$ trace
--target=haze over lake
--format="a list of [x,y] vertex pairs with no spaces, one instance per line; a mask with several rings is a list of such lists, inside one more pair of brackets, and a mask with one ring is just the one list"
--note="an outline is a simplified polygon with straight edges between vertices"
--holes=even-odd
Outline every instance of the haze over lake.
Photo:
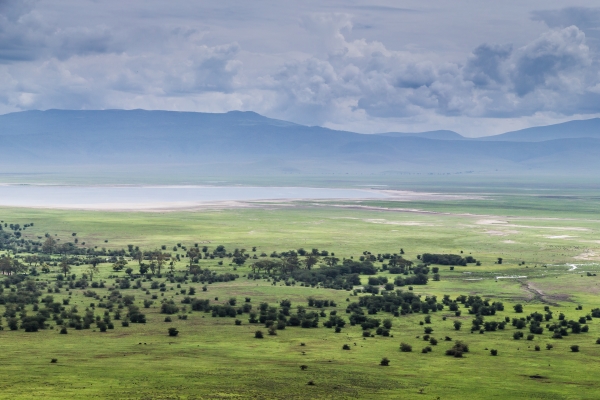
[[341,189],[298,187],[227,187],[193,186],[73,186],[45,185],[6,185],[0,187],[0,206],[27,207],[99,209],[122,208],[127,209],[178,206],[191,206],[197,204],[234,201],[284,200],[290,199],[299,200],[334,199],[373,199],[390,197],[390,195],[378,191],[363,189]]

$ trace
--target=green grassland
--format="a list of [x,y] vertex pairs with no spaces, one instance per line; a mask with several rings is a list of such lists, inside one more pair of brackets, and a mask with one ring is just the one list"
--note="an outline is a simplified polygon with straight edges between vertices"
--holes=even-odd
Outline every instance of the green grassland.
[[[188,318],[165,322],[158,303],[166,297],[181,305],[181,289],[197,288],[196,296],[220,305],[235,296],[240,304],[249,296],[255,308],[263,301],[275,306],[283,299],[290,299],[293,307],[307,305],[307,297],[335,300],[337,313],[345,318],[345,306],[357,299],[352,292],[245,279],[251,271],[247,264],[234,270],[227,259],[223,266],[215,260],[201,260],[201,267],[241,275],[236,281],[209,284],[204,292],[200,283],[170,283],[164,278],[153,278],[166,284],[166,291],[150,290],[150,281],[143,282],[144,290],[127,289],[120,292],[133,295],[138,306],[155,294],[158,298],[150,308],[142,308],[148,322],[101,332],[94,328],[59,334],[59,327],[32,332],[0,330],[1,398],[162,398],[166,399],[227,398],[287,399],[298,398],[397,398],[438,399],[488,398],[593,399],[600,397],[600,354],[598,318],[588,321],[589,332],[552,340],[549,330],[531,340],[513,340],[514,327],[509,324],[504,331],[470,333],[472,316],[464,308],[460,317],[446,309],[431,314],[432,336],[440,340],[431,353],[420,353],[429,343],[423,340],[423,313],[395,317],[383,311],[374,317],[392,319],[391,337],[362,338],[362,327],[346,325],[339,334],[325,327],[306,329],[291,326],[270,337],[264,324],[250,324],[246,313],[238,327],[232,318],[213,317],[208,313],[187,310]],[[593,192],[566,198],[524,194],[494,194],[483,200],[465,200],[446,202],[396,202],[257,204],[251,208],[181,212],[146,212],[134,213],[44,210],[9,208],[0,210],[1,220],[12,223],[35,223],[23,233],[30,238],[49,233],[66,242],[74,231],[86,245],[118,249],[130,244],[150,250],[166,245],[169,251],[177,242],[189,246],[198,243],[213,248],[221,244],[228,249],[257,247],[257,253],[303,248],[333,251],[340,258],[358,257],[364,252],[395,253],[404,248],[406,258],[417,262],[417,255],[427,252],[473,255],[482,266],[440,266],[441,279],[412,289],[421,296],[476,295],[505,303],[505,309],[489,320],[523,317],[548,306],[555,313],[576,320],[600,306],[600,276],[587,276],[600,273],[600,224]],[[79,288],[52,294],[57,299],[67,298],[81,310],[90,307],[91,300]],[[461,359],[444,355],[453,342],[442,340],[446,336],[466,342],[471,350]],[[113,285],[115,274],[109,264],[101,264],[98,279]],[[37,279],[54,281],[59,269],[40,275]],[[400,342],[411,344],[413,352],[399,352]],[[168,327],[176,327],[180,333],[175,337],[167,336]],[[81,265],[70,271],[80,277],[86,267]],[[524,314],[516,314],[512,306],[523,303]],[[455,319],[464,322],[460,332],[453,328]],[[266,333],[263,339],[253,338],[257,328]],[[389,367],[378,365],[383,357],[390,358]],[[185,257],[176,266],[178,271],[185,271]],[[101,297],[108,294],[108,288],[94,289]],[[570,345],[580,345],[580,352],[571,352]],[[95,315],[103,315],[104,309],[95,307]],[[498,349],[498,357],[491,356],[489,349]]]

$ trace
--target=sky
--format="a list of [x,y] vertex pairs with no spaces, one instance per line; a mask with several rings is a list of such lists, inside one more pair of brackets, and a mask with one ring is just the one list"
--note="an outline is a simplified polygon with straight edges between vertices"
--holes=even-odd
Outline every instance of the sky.
[[367,133],[394,131],[407,132],[450,129],[467,136],[485,136],[528,127],[600,116],[600,3],[596,0],[418,0],[395,1],[385,0],[302,0],[220,1],[160,0],[0,0],[0,114],[31,109],[152,109],[207,112],[252,111],[271,117],[299,123]]

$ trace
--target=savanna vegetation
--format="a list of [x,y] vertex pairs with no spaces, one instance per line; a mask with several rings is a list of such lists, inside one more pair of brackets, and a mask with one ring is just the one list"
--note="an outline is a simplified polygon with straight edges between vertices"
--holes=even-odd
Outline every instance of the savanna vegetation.
[[[512,219],[507,227],[495,222],[500,217],[423,214],[382,214],[369,211],[309,208],[305,209],[265,209],[156,214],[4,209],[0,238],[0,327],[3,396],[13,398],[39,396],[50,398],[425,398],[597,398],[598,392],[596,359],[600,356],[600,310],[594,240],[600,224],[589,218],[525,222]],[[557,233],[573,227],[584,242],[575,242]]]

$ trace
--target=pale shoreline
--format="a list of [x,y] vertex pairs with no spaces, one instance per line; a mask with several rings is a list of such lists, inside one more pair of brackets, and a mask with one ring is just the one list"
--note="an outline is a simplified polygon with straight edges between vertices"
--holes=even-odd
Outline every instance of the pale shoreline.
[[[0,184],[0,207],[40,209],[103,211],[141,211],[152,212],[217,210],[233,208],[282,207],[294,206],[294,203],[310,201],[322,203],[348,201],[441,201],[472,199],[484,199],[484,197],[384,189],[289,187],[229,186],[169,185],[101,185],[83,186],[61,185],[28,185]],[[184,189],[216,189],[223,192],[223,199],[187,200],[183,201],[158,199],[152,201],[152,196],[139,200],[141,192],[132,197],[133,201],[104,201],[95,197],[90,199],[89,193],[83,193],[87,190],[97,191],[104,188],[108,189],[104,197],[111,198],[110,191],[121,189],[160,189],[163,196],[169,190],[179,190],[181,194],[189,195]],[[13,198],[3,204],[2,189],[7,187],[24,189],[23,196],[28,195],[26,188],[53,190],[52,195],[57,196],[58,190],[65,189],[64,197],[74,194],[72,190],[80,191],[87,198],[82,201],[62,202],[58,199],[42,199],[43,193],[31,193],[26,202],[20,204]],[[239,190],[249,189],[248,199],[232,199],[226,197],[244,197],[243,193],[228,194],[226,190]],[[278,190],[292,192],[305,190],[309,193],[299,197],[291,196],[287,197],[285,193],[277,193]],[[256,190],[266,190],[264,198],[257,198]],[[177,198],[179,194],[173,193],[170,197]],[[203,197],[200,192],[197,197]],[[32,200],[33,194],[37,196]]]

